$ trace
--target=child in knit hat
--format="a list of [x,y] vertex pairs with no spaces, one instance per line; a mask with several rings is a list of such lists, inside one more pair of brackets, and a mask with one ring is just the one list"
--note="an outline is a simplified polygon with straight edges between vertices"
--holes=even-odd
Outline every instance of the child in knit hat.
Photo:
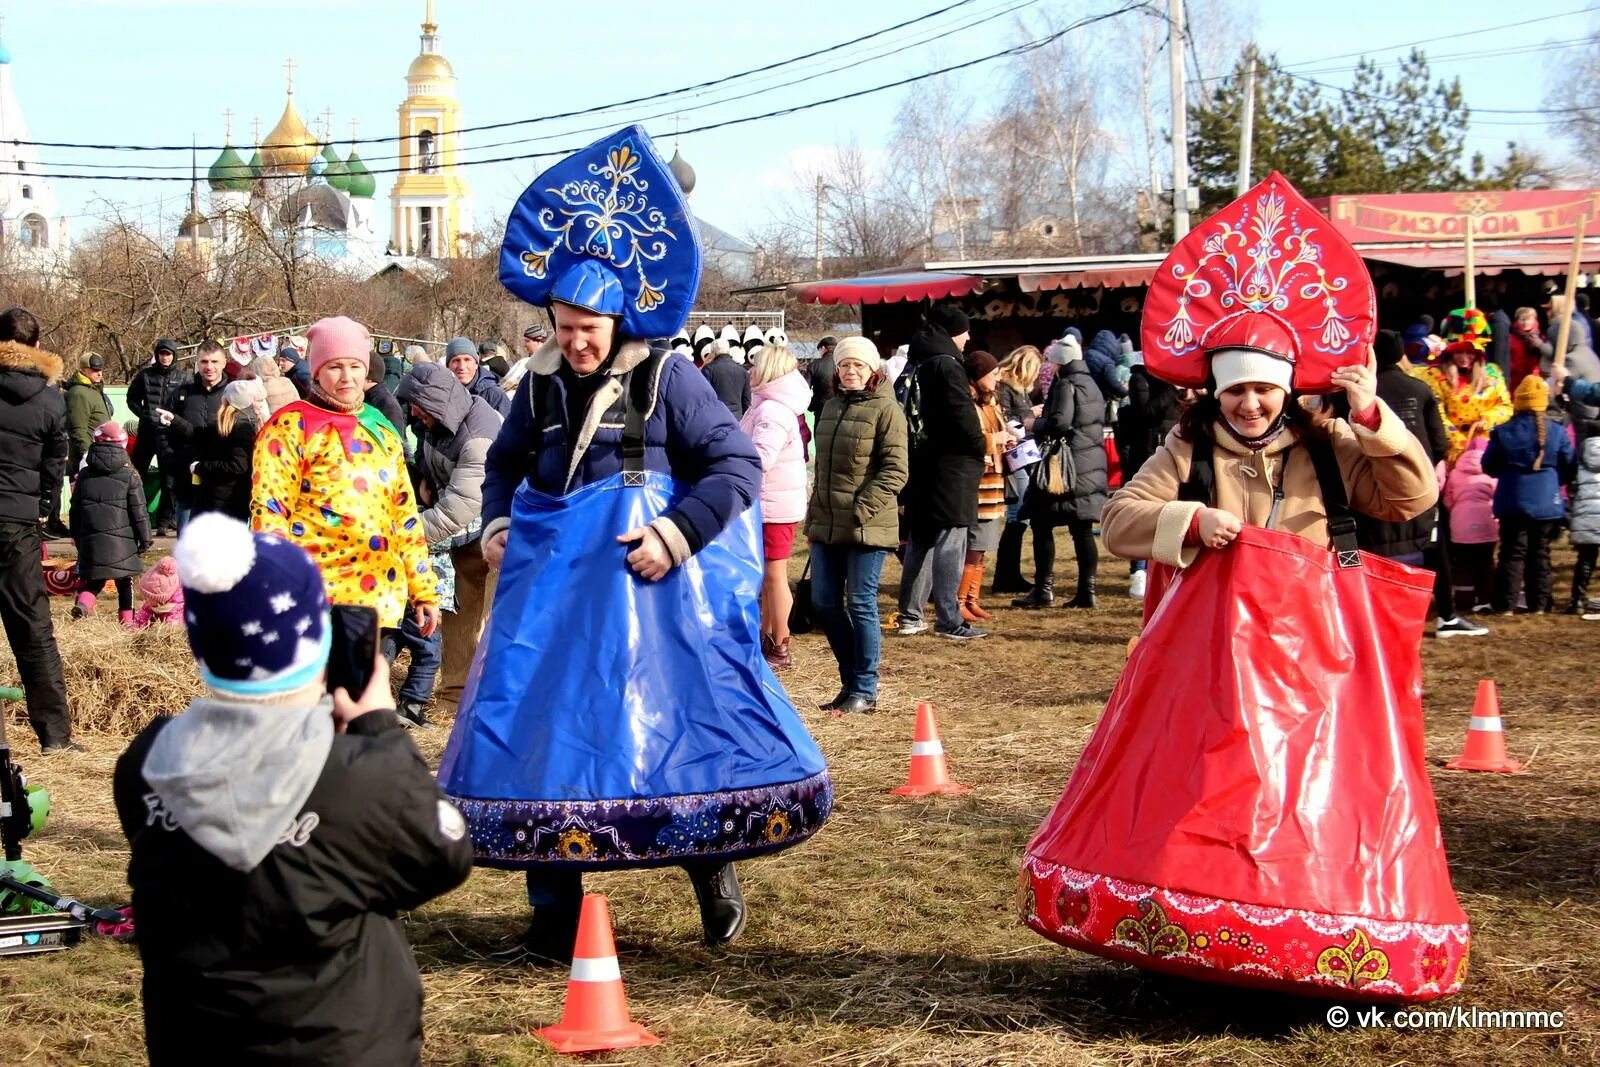
[[119,617],[125,624],[133,621],[132,580],[143,573],[142,554],[149,549],[152,539],[142,482],[131,464],[126,448],[127,434],[117,422],[107,420],[93,431],[92,441],[74,486],[70,509],[70,523],[78,553],[78,573],[86,591],[80,593],[71,615],[76,619],[94,613],[97,593],[108,580],[116,583]]
[[149,569],[137,584],[142,606],[134,611],[128,625],[134,629],[144,629],[156,625],[177,625],[183,623],[183,594],[176,561],[173,556],[165,556]]
[[1525,592],[1527,611],[1538,615],[1553,609],[1550,546],[1566,514],[1561,486],[1575,474],[1576,452],[1564,424],[1549,425],[1549,388],[1541,377],[1531,374],[1520,383],[1513,398],[1514,417],[1493,431],[1482,464],[1483,473],[1500,478],[1494,496],[1494,513],[1501,527],[1500,566],[1493,605],[1497,612],[1509,613],[1519,591]]
[[147,1051],[152,1065],[192,1063],[197,1048],[217,1062],[311,1065],[420,1064],[422,985],[396,913],[415,908],[464,881],[473,859],[464,819],[441,795],[428,768],[395,719],[382,656],[364,693],[324,693],[332,625],[322,576],[302,548],[216,512],[192,519],[174,550],[188,636],[206,692],[178,716],[155,718],[116,763],[113,789],[121,826],[132,848],[128,875],[138,916]]

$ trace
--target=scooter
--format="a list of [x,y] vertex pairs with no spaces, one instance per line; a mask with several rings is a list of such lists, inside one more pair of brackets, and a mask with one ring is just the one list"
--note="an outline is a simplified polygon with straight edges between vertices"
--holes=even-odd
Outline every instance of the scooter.
[[[22,840],[43,827],[50,810],[50,797],[42,787],[28,784],[13,756],[6,736],[4,715],[0,713],[0,845],[4,858],[0,862],[0,956],[31,954],[64,950],[79,943],[85,929],[119,938],[132,937],[132,920],[128,911],[95,907],[57,894],[46,878],[22,860]],[[0,687],[0,703],[22,701],[23,693],[16,689]]]

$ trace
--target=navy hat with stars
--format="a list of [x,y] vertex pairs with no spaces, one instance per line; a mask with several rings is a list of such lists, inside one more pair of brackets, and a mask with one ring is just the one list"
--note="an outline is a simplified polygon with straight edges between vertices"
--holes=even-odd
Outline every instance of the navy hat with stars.
[[174,550],[185,598],[185,618],[189,640],[205,685],[230,698],[264,700],[319,682],[329,657],[331,637],[330,611],[321,572],[302,548],[274,535],[251,532],[243,523],[220,513],[203,513],[187,524]]

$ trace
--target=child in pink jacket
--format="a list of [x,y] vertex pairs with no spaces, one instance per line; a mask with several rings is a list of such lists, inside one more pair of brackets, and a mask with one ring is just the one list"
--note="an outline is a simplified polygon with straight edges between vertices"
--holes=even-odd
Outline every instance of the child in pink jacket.
[[1482,460],[1488,441],[1481,437],[1475,439],[1457,460],[1444,485],[1443,500],[1450,513],[1450,534],[1462,572],[1472,578],[1474,612],[1488,611],[1493,587],[1495,547],[1499,540],[1499,523],[1493,512],[1493,499],[1498,479],[1483,473]]
[[808,503],[805,449],[798,424],[811,403],[811,386],[798,370],[795,358],[784,345],[768,345],[758,351],[751,368],[752,403],[739,424],[754,442],[762,464],[761,502],[765,568],[761,600],[763,650],[770,665],[779,670],[791,667],[788,621],[793,600],[788,581],[788,565],[798,523],[805,518]]

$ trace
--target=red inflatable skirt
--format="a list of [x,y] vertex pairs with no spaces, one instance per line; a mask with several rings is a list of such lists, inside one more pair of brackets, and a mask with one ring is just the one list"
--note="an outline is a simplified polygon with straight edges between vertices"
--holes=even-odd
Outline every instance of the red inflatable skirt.
[[1467,969],[1469,927],[1452,889],[1424,758],[1419,647],[1433,583],[1432,574],[1361,553],[1361,566],[1340,568],[1336,554],[1293,535],[1247,526],[1230,549],[1205,553],[1166,587],[1059,802],[1030,843],[1021,871],[1020,905],[1025,922],[1050,940],[1139,966],[1205,980],[1356,999],[1421,1002],[1459,991]]

